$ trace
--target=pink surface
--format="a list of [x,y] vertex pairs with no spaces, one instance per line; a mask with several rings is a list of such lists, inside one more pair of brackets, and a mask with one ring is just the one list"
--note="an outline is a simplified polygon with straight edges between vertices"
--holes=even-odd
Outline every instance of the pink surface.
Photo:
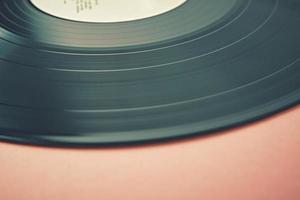
[[53,149],[0,143],[0,200],[82,200],[86,199],[121,200],[209,200],[213,199],[244,200],[300,200],[300,107],[299,107],[255,124],[210,136],[163,144],[138,147],[111,149]]

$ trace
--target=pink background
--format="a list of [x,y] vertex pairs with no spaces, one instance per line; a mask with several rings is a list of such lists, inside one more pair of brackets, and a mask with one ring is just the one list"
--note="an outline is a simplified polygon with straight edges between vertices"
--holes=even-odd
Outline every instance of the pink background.
[[0,143],[0,200],[82,200],[86,199],[121,200],[216,200],[224,199],[234,200],[300,200],[300,106],[293,109],[257,123],[241,128],[228,131],[209,136],[169,143],[136,147],[101,149],[62,149],[35,147]]

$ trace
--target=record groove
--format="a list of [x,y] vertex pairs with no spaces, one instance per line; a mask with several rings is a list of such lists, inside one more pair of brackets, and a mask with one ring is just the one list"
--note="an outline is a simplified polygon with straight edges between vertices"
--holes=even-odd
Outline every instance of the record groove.
[[163,14],[140,20],[116,23],[88,23],[66,20],[49,15],[39,10],[28,0],[2,0],[0,4],[0,139],[10,141],[42,145],[88,146],[146,142],[196,135],[235,126],[259,119],[287,108],[298,103],[300,99],[300,6],[298,0],[189,0],[178,8]]

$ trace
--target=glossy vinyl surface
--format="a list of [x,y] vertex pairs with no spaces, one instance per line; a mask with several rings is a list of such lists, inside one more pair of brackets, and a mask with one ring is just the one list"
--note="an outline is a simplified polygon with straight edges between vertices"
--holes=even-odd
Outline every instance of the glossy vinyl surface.
[[300,97],[300,6],[298,0],[200,0],[190,0],[176,9],[158,16],[134,21],[118,23],[87,23],[63,20],[46,14],[38,10],[27,0],[5,0],[0,2],[0,122],[1,140],[43,145],[66,146],[91,146],[144,142],[154,141],[207,133],[259,119],[299,103]]

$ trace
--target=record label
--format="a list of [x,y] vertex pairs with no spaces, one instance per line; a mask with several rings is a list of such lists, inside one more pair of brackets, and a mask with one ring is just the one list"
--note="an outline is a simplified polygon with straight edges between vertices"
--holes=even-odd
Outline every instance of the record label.
[[32,3],[39,9],[49,14],[57,17],[76,21],[89,22],[121,22],[142,19],[158,15],[172,10],[185,3],[188,0],[166,0],[162,1],[158,0],[51,0],[53,1],[45,0],[31,0]]

